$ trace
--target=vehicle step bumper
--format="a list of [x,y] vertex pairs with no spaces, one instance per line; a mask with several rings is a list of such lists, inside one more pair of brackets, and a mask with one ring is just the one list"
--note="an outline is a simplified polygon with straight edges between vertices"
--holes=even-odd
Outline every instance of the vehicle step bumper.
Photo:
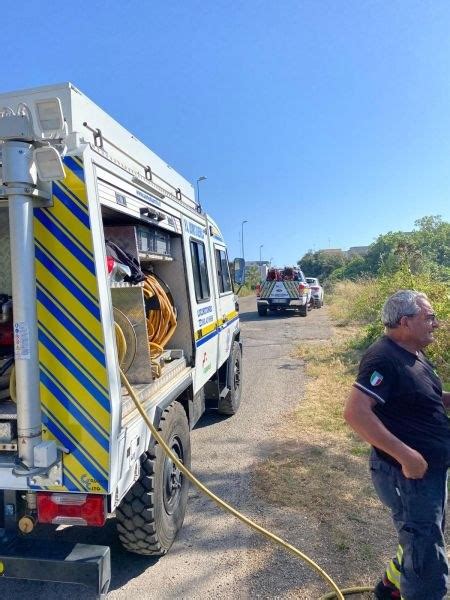
[[296,308],[307,304],[307,298],[292,299],[291,298],[273,299],[257,299],[257,307],[284,308]]
[[104,600],[108,591],[111,577],[110,548],[106,546],[62,542],[45,539],[14,537],[4,541],[0,540],[0,587],[2,578],[21,579],[42,581],[80,584],[95,590],[98,600]]

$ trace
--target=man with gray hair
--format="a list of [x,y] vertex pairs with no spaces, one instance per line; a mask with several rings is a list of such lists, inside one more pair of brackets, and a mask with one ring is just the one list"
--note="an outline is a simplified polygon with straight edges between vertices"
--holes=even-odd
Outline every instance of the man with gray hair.
[[444,600],[447,592],[448,566],[443,533],[447,495],[447,469],[450,464],[450,424],[445,409],[450,407],[450,393],[443,392],[441,382],[433,366],[423,354],[423,349],[434,341],[433,333],[439,325],[426,295],[412,290],[400,290],[388,298],[381,312],[386,334],[371,346],[363,356],[358,375],[346,404],[344,416],[348,424],[366,441],[372,445],[370,464],[373,483],[380,500],[390,509],[398,535],[398,549],[396,557],[392,559],[382,579],[375,588],[375,596],[380,600],[400,599],[409,600]]

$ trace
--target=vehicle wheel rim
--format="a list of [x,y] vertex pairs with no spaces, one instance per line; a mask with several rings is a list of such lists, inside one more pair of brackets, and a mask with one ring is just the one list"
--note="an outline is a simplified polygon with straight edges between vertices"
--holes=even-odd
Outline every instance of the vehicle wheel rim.
[[[178,507],[180,499],[183,480],[183,475],[175,464],[170,458],[166,457],[164,464],[164,505],[166,512],[170,515],[174,513]],[[183,448],[180,439],[176,437],[172,441],[170,446],[172,451],[182,463],[183,461]]]

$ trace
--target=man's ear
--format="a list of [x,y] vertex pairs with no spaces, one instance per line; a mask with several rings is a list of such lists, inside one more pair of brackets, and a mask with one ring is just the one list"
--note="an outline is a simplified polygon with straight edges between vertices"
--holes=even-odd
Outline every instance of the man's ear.
[[399,321],[399,325],[403,327],[408,327],[408,317],[404,316],[402,316]]

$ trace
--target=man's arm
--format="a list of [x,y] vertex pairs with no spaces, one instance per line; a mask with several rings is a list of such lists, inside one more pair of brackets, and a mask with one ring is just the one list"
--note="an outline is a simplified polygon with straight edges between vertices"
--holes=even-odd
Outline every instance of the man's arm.
[[444,406],[446,409],[450,409],[450,392],[447,392],[443,391],[442,396]]
[[357,388],[353,387],[345,407],[344,414],[344,418],[353,430],[363,439],[370,444],[390,455],[401,464],[403,473],[405,477],[413,479],[419,479],[423,477],[428,467],[427,463],[420,453],[408,446],[388,431],[380,420],[372,410],[377,401]]

